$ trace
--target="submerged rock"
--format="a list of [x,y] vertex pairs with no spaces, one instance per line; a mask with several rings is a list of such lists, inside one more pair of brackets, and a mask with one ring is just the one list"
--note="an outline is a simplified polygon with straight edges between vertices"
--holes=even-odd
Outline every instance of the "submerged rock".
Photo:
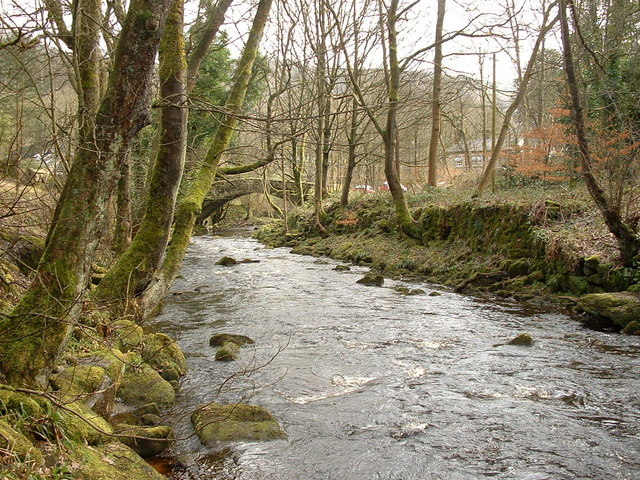
[[433,291],[429,293],[429,296],[433,297],[437,296],[441,296],[442,294],[440,292],[436,291]]
[[231,257],[227,256],[224,256],[218,260],[215,264],[217,265],[226,266],[232,266],[238,264],[237,260]]
[[221,334],[216,334],[211,337],[209,342],[210,346],[215,347],[219,347],[223,345],[228,342],[234,343],[240,346],[247,344],[255,344],[254,340],[246,336],[242,335],[235,334],[219,333]]
[[637,329],[631,324],[638,323],[640,316],[640,293],[626,291],[624,292],[602,293],[589,294],[577,299],[577,304],[575,308],[578,312],[587,314],[589,320],[597,322],[602,326],[610,326],[622,329],[624,333],[629,333],[636,334]]
[[395,291],[403,295],[407,295],[410,293],[411,289],[407,288],[409,287],[402,286],[398,286],[394,288]]
[[215,361],[233,361],[238,359],[240,352],[240,346],[233,342],[227,342],[218,348],[215,357]]
[[355,283],[357,283],[369,286],[374,286],[381,287],[384,283],[384,278],[382,275],[372,272],[367,272],[365,276],[360,279]]
[[286,438],[286,435],[275,418],[264,407],[248,404],[222,404],[212,403],[192,413],[191,420],[195,430],[202,443],[210,447],[221,441],[267,441]]
[[333,270],[341,272],[344,271],[349,271],[351,270],[350,266],[346,265],[336,265],[333,269]]

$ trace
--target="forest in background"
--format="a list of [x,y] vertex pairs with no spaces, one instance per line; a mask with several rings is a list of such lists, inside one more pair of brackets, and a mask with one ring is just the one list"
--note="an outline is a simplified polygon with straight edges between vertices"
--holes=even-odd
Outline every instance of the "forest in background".
[[[293,207],[312,204],[316,228],[324,235],[325,199],[348,205],[352,196],[379,190],[390,192],[401,233],[418,240],[423,234],[407,203],[408,196],[440,189],[506,192],[524,187],[586,189],[617,245],[621,265],[636,268],[640,249],[638,171],[640,147],[640,7],[631,0],[499,1],[487,12],[485,2],[352,0],[246,1],[118,0],[44,0],[28,4],[4,2],[0,30],[0,218],[2,225],[3,310],[1,319],[0,373],[3,384],[43,391],[73,330],[97,311],[115,320],[127,316],[140,322],[157,312],[179,269],[205,200],[215,198],[214,180],[234,181],[247,176],[264,179],[264,195],[258,200],[263,212],[286,219]],[[279,200],[267,186],[271,181],[288,185]],[[24,279],[12,281],[17,257]]]

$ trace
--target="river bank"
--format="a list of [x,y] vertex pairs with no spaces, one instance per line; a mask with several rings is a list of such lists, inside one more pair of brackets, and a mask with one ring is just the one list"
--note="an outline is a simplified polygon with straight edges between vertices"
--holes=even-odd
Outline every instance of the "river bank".
[[[484,294],[530,302],[567,306],[580,315],[580,319],[596,327],[620,330],[634,334],[640,333],[640,325],[635,320],[640,309],[640,270],[617,265],[615,243],[585,196],[575,192],[509,192],[477,198],[469,194],[438,191],[412,199],[413,215],[422,234],[419,241],[399,234],[394,218],[393,206],[388,195],[359,195],[344,209],[336,203],[327,204],[321,220],[329,235],[322,235],[314,225],[313,216],[309,210],[300,210],[290,215],[286,233],[282,220],[263,227],[255,237],[269,246],[292,246],[294,253],[326,256],[360,265],[366,265],[388,277],[416,278],[449,286],[457,291]],[[622,317],[611,310],[624,310]]]

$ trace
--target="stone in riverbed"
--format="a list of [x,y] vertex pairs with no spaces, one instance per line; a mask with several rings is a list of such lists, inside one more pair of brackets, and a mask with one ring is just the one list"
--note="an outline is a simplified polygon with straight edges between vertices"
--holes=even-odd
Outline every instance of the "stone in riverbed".
[[356,282],[357,283],[369,286],[374,286],[381,287],[384,283],[384,278],[382,275],[372,272],[368,272],[361,279]]
[[210,346],[215,347],[219,347],[223,345],[228,342],[234,343],[240,346],[247,344],[255,344],[254,340],[246,336],[242,335],[234,334],[221,333],[213,335],[210,339]]
[[232,266],[238,264],[237,260],[231,257],[227,256],[224,256],[218,260],[215,264],[217,265],[226,266]]
[[341,272],[344,271],[349,271],[351,270],[350,266],[346,265],[336,265],[333,269],[333,270]]
[[530,334],[526,333],[522,333],[517,336],[511,340],[507,343],[508,345],[523,346],[533,346],[534,342],[533,338]]
[[233,342],[227,342],[220,346],[216,352],[215,359],[217,361],[233,361],[238,359],[240,351],[240,346]]
[[202,443],[210,447],[221,441],[267,441],[286,438],[286,435],[275,418],[263,407],[249,404],[224,404],[212,403],[201,408],[192,414],[191,420],[195,430]]

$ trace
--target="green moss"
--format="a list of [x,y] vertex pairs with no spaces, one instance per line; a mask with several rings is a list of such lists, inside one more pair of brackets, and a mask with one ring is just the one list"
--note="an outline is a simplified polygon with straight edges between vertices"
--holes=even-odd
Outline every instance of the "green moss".
[[217,442],[226,441],[265,441],[286,438],[286,435],[276,420],[264,407],[246,404],[209,404],[195,412],[191,417],[195,430],[202,443],[208,446],[214,446]]

